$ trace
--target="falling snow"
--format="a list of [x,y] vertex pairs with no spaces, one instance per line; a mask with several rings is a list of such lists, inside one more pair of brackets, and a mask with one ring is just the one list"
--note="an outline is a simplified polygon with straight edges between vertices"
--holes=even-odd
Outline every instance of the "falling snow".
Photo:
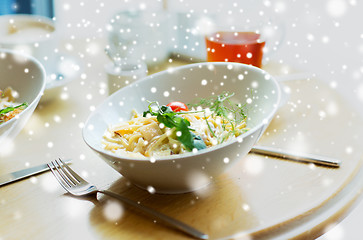
[[345,15],[347,11],[347,4],[345,0],[329,0],[327,3],[327,11],[330,16],[335,17],[341,17]]
[[[266,63],[277,63],[281,65],[277,75],[288,75],[297,70],[312,72],[314,77],[318,77],[327,83],[330,88],[342,94],[351,106],[362,109],[363,99],[363,30],[355,27],[362,11],[360,2],[355,0],[302,1],[282,0],[274,1],[266,0],[254,4],[255,8],[249,9],[247,4],[236,1],[229,1],[219,4],[197,5],[196,1],[178,0],[170,2],[170,7],[184,9],[187,13],[185,22],[196,19],[196,24],[187,28],[168,19],[162,22],[147,22],[151,30],[164,29],[163,22],[171,22],[172,35],[164,39],[161,34],[154,38],[144,39],[146,47],[139,52],[137,61],[149,61],[152,65],[164,58],[162,49],[170,48],[174,51],[189,54],[193,59],[204,50],[204,40],[199,37],[215,29],[213,22],[214,13],[225,15],[226,21],[234,16],[248,16],[242,22],[247,25],[255,20],[250,15],[262,20],[271,16],[282,21],[283,25],[270,23],[269,30],[279,29],[284,33],[271,42],[272,46],[266,50]],[[80,145],[81,137],[79,133],[85,126],[86,117],[107,97],[108,87],[103,67],[96,60],[102,57],[106,63],[104,49],[110,40],[109,35],[117,27],[117,17],[110,22],[111,16],[119,6],[115,6],[111,1],[85,2],[60,1],[56,4],[60,15],[56,18],[62,23],[60,28],[64,33],[65,41],[53,52],[59,56],[59,71],[64,75],[50,74],[50,81],[67,80],[71,79],[74,81],[61,88],[55,97],[62,101],[55,103],[42,103],[30,122],[31,126],[26,128],[26,144],[34,144],[34,149],[46,151],[38,154],[40,158],[47,159],[62,148],[66,143],[60,142],[49,130],[65,124],[64,134],[71,138],[68,142]],[[304,120],[312,116],[323,124],[339,116],[343,111],[335,101],[319,95],[320,109],[316,109],[316,103],[301,99],[296,100],[289,98],[300,91],[287,86],[282,87],[286,97],[283,107],[293,114],[299,113]],[[309,139],[319,135],[308,131],[298,131],[301,122],[291,122],[276,129],[268,129],[267,136],[281,134],[285,136],[283,142],[289,148],[304,152],[325,150],[313,148]],[[251,157],[247,157],[242,164],[245,174],[257,179],[262,174],[268,174],[266,159]],[[107,201],[103,207],[102,213],[105,219],[112,222],[121,221],[125,210],[119,202]],[[59,189],[54,179],[49,174],[41,178],[35,177],[30,178],[30,183],[48,193],[55,193]],[[206,175],[204,166],[190,174],[188,184],[193,188],[210,182],[210,177]],[[327,227],[323,240],[337,240],[344,239],[348,232],[339,225]],[[351,157],[361,150],[348,143],[343,145],[337,140],[332,140],[326,144],[340,149],[342,156]],[[152,86],[147,94],[159,94],[168,99],[181,92],[175,87],[166,90],[158,86]],[[196,80],[199,87],[224,86],[229,79],[225,74],[218,84],[202,77]],[[151,10],[153,18],[158,18],[160,13],[153,5],[145,1],[138,1],[134,6],[141,10]],[[0,158],[11,158],[18,149],[11,140],[6,142],[7,146],[2,149]],[[80,160],[85,164],[92,157],[81,146],[79,150],[69,151],[75,154],[74,158]],[[74,217],[81,213],[82,201],[72,201],[72,207],[64,210]],[[120,51],[136,51],[135,47],[143,46],[138,39],[130,39],[129,45],[120,47]],[[328,177],[320,177],[320,184],[326,189],[335,184],[333,179]],[[212,186],[210,190],[200,189],[195,193],[201,198],[209,196],[213,191]],[[167,56],[164,60],[171,64],[167,71],[171,74],[175,71],[173,64],[178,61]],[[20,220],[25,217],[22,211],[15,210],[11,216],[13,219]],[[224,165],[231,165],[233,158],[223,156],[219,161]],[[250,205],[242,202],[239,206],[245,212],[252,212]],[[249,72],[237,75],[235,81],[245,81]],[[187,34],[185,38],[179,40],[177,34],[181,29]],[[309,164],[306,168],[314,173],[317,169],[317,165]],[[123,99],[118,105],[123,108],[129,104],[128,99]],[[253,91],[259,89],[259,82],[253,82],[250,87]],[[82,169],[81,176],[90,177],[93,173]],[[57,103],[65,111],[60,112],[52,111]],[[156,189],[149,185],[146,190],[151,194],[156,194]],[[245,102],[250,106],[254,106],[255,100],[249,97]],[[130,33],[135,29],[124,29],[118,28],[119,32]],[[285,121],[284,116],[276,115],[276,121]],[[247,52],[245,57],[253,58],[255,53]],[[86,113],[77,111],[76,107],[83,107]],[[132,4],[136,1],[126,0],[122,4]],[[73,90],[75,86],[83,91],[77,93]],[[156,164],[156,158],[150,158],[151,164]],[[269,80],[273,76],[266,74],[264,79]],[[24,68],[24,73],[29,74],[30,68]],[[25,162],[24,167],[32,166],[30,162]],[[176,164],[176,168],[182,169],[184,165]],[[150,99],[140,96],[145,103]],[[243,138],[239,138],[238,142],[243,145]],[[49,118],[42,117],[49,111]],[[88,130],[93,131],[92,126],[88,124]],[[229,64],[228,69],[233,71],[233,66]],[[289,191],[282,191],[281,194],[287,195]],[[76,14],[73,20],[67,17]],[[208,67],[211,71],[215,70],[212,65]],[[251,239],[248,235],[240,239]],[[67,55],[76,56],[75,60]],[[293,186],[289,186],[288,190],[293,190]],[[23,52],[30,51],[24,47]],[[316,94],[321,93],[317,87]],[[199,201],[193,200],[195,206]],[[49,56],[43,60],[49,61]],[[312,198],[311,193],[306,194]]]
[[118,201],[113,201],[109,200],[111,201],[107,201],[105,205],[103,207],[103,214],[106,220],[114,222],[117,221],[121,219],[124,213],[124,208],[120,202]]

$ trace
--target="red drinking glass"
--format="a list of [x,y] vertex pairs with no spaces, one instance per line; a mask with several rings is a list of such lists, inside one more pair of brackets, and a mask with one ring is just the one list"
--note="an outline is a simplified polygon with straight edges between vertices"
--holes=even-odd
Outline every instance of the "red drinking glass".
[[261,68],[265,44],[265,41],[261,39],[261,35],[255,32],[247,32],[225,31],[218,31],[206,36],[207,61],[212,62],[219,61],[234,62],[238,62],[251,65]]

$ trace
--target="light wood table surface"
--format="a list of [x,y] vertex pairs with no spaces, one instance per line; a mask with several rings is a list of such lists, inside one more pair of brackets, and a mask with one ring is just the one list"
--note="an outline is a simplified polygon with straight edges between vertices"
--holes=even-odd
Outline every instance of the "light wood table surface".
[[[331,87],[317,79],[307,79],[285,82],[291,92],[289,101],[281,108],[258,144],[329,156],[343,160],[340,168],[325,168],[258,155],[250,154],[206,188],[200,191],[186,194],[170,195],[151,194],[134,186],[112,169],[87,147],[82,138],[81,129],[91,111],[107,97],[106,80],[103,70],[103,64],[108,60],[102,54],[89,58],[81,71],[81,75],[64,88],[62,98],[46,103],[40,104],[24,129],[14,141],[14,148],[0,155],[0,175],[50,161],[56,158],[73,159],[72,167],[91,182],[102,188],[109,189],[187,223],[208,234],[213,239],[285,239],[289,238],[304,239],[312,239],[324,233],[330,225],[347,215],[359,198],[363,188],[362,157],[363,126],[361,118]],[[186,235],[163,225],[105,196],[98,196],[98,201],[94,198],[75,198],[66,193],[56,181],[51,173],[47,172],[0,188],[0,240],[31,239],[181,239],[189,239]],[[268,65],[264,68],[274,74],[276,65]],[[170,65],[177,65],[183,63],[167,63],[154,72]]]

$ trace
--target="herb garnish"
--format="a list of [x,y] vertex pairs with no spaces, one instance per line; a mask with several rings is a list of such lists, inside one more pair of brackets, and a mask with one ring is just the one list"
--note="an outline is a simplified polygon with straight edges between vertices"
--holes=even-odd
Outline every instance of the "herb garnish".
[[[15,110],[15,109],[20,108],[25,109],[28,105],[29,104],[25,102],[21,104],[13,107],[7,107],[0,110],[0,118],[4,115]],[[0,123],[2,123],[1,120]]]
[[164,105],[160,106],[157,102],[152,102],[148,105],[149,110],[143,113],[143,117],[145,117],[149,114],[153,116],[157,116],[157,120],[161,123],[170,128],[175,128],[177,132],[177,137],[180,142],[185,146],[188,151],[192,151],[194,148],[198,150],[206,148],[206,145],[201,137],[193,133],[191,128],[189,128],[190,122],[186,119],[182,118],[179,114],[183,114],[183,112],[173,112],[170,107]]
[[[230,100],[234,95],[234,93],[224,92],[221,94],[216,96],[212,96],[208,98],[204,98],[200,99],[198,103],[192,104],[188,104],[188,107],[198,107],[207,108],[211,111],[212,117],[220,116],[222,119],[222,126],[223,130],[226,130],[226,124],[230,124],[232,131],[228,131],[228,135],[219,140],[219,143],[222,143],[225,139],[229,137],[229,135],[236,134],[235,126],[239,124],[242,121],[246,119],[245,108],[246,104],[244,105],[234,103]],[[209,122],[206,119],[206,122],[210,130],[214,137],[216,137],[213,132]]]
[[[222,143],[232,135],[238,136],[241,132],[241,129],[235,129],[242,121],[246,120],[246,115],[244,109],[246,105],[237,104],[232,102],[231,99],[234,95],[234,93],[224,92],[222,94],[208,98],[201,98],[197,104],[188,104],[189,107],[200,107],[205,110],[196,112],[204,112],[204,118],[211,133],[215,138],[218,138],[213,130],[214,129],[208,121],[206,115],[207,113],[205,109],[209,109],[211,113],[212,118],[220,117],[222,129],[227,133],[222,136],[219,136],[218,143]],[[194,149],[200,150],[206,148],[206,145],[201,137],[193,133],[194,130],[190,128],[190,122],[179,115],[182,114],[191,113],[190,111],[186,112],[175,112],[168,106],[164,105],[160,106],[157,102],[149,102],[148,110],[143,113],[143,117],[147,117],[149,115],[157,117],[157,121],[169,128],[175,128],[177,139],[185,146],[188,151],[192,151]],[[242,129],[242,131],[246,131],[249,129]]]

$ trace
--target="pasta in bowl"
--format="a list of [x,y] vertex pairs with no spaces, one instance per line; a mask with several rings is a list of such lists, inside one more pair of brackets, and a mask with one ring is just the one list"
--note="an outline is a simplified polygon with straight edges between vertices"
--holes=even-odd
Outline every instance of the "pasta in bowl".
[[[151,75],[118,91],[106,99],[88,118],[83,129],[83,137],[85,142],[95,151],[112,167],[137,186],[160,193],[179,193],[193,191],[209,184],[215,178],[244,157],[259,138],[273,117],[278,107],[280,99],[280,90],[277,82],[266,72],[258,68],[238,63],[213,62],[192,64],[171,69]],[[179,106],[172,106],[176,102],[181,103],[190,103],[187,110]],[[222,99],[226,99],[222,108],[220,104],[214,105]]]
[[15,102],[16,96],[17,96],[17,92],[12,89],[11,87],[7,87],[4,91],[0,89],[0,124],[4,123],[14,118],[19,114],[26,108],[28,104],[25,102],[21,104]]
[[[132,157],[150,157],[155,158],[163,156],[167,156],[194,151],[193,152],[220,144],[236,137],[247,131],[245,111],[240,104],[232,104],[229,100],[234,94],[224,93],[217,96],[211,101],[203,99],[197,109],[193,109],[189,110],[186,104],[181,102],[172,102],[167,105],[159,106],[158,102],[153,102],[148,106],[149,110],[144,112],[142,115],[133,110],[131,120],[109,127],[104,135],[104,148],[114,153]],[[202,108],[202,105],[207,105],[209,108]],[[226,107],[225,102],[230,103]]]

